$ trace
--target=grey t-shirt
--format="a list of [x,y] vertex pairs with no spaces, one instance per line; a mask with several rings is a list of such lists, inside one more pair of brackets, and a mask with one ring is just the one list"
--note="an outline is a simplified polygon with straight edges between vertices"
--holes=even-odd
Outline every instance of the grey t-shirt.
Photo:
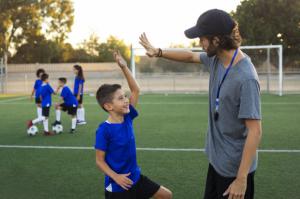
[[[259,82],[257,73],[250,59],[247,55],[232,67],[222,85],[220,90],[219,113],[219,117],[217,121],[214,120],[215,103],[218,87],[226,70],[221,62],[216,56],[208,57],[206,53],[200,53],[200,61],[207,67],[210,73],[209,88],[209,112],[207,136],[205,150],[210,163],[221,176],[228,177],[236,177],[242,157],[244,145],[247,137],[248,131],[245,125],[245,119],[261,119],[260,90]],[[257,165],[257,153],[250,168],[250,172],[256,171]]]

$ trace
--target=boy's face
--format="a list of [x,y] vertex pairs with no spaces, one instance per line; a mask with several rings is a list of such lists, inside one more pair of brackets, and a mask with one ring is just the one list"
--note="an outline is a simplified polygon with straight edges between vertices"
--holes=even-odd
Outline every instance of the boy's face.
[[64,84],[62,81],[58,80],[58,84],[61,88],[62,86],[63,88]]
[[49,79],[45,79],[44,82],[47,83],[49,82]]
[[122,89],[118,89],[113,95],[113,97],[112,102],[106,104],[105,108],[110,112],[114,112],[121,115],[124,115],[130,112],[129,107],[129,100],[125,93]]

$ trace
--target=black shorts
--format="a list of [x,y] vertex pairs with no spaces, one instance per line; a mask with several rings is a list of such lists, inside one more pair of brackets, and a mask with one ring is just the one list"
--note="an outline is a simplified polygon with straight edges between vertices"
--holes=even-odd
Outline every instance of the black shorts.
[[35,103],[37,104],[41,104],[41,99],[39,98],[35,98]]
[[[235,178],[228,177],[224,177],[218,174],[211,164],[209,164],[208,172],[207,176],[205,192],[204,197],[204,199],[227,199],[228,195],[224,197],[223,194],[228,188],[230,185],[235,179]],[[255,172],[253,172],[248,175],[247,180],[247,187],[244,199],[253,199],[254,197],[254,176]]]
[[62,111],[66,112],[70,115],[75,116],[77,113],[77,106],[73,107],[75,106],[69,106],[64,103],[63,103],[61,104],[60,105],[61,109],[62,107]]
[[42,107],[42,116],[47,117],[49,117],[50,109],[50,107]]
[[[83,102],[83,94],[81,94],[79,100],[78,99],[78,104],[80,104],[80,106]],[[77,100],[77,95],[75,93],[74,95],[76,98]]]
[[151,198],[159,189],[160,187],[161,186],[151,180],[145,176],[141,175],[139,180],[138,181],[132,188],[127,191],[121,192],[111,192],[105,191],[105,199],[147,199]]

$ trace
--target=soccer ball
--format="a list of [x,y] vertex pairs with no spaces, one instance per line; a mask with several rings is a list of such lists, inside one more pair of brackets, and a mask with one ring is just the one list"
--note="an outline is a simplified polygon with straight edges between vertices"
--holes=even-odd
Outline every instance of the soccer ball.
[[34,136],[38,133],[38,129],[37,126],[34,125],[32,126],[27,130],[27,134],[30,136]]
[[57,125],[52,127],[52,130],[57,134],[61,134],[59,133],[63,132],[63,126],[60,124]]

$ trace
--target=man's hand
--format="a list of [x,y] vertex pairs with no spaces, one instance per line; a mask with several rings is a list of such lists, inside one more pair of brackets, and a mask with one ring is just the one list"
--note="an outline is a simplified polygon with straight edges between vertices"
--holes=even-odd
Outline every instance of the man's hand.
[[140,39],[139,43],[144,47],[146,51],[146,55],[150,57],[153,57],[158,55],[159,51],[158,49],[152,46],[147,37],[145,33],[144,33],[138,38]]
[[127,190],[129,190],[133,184],[133,182],[127,177],[130,176],[131,173],[127,173],[129,174],[116,174],[116,175],[113,179],[116,183],[124,189]]
[[123,57],[122,56],[120,52],[120,51],[117,50],[113,53],[114,57],[114,58],[117,63],[121,69],[127,67],[127,63]]
[[224,193],[223,196],[229,195],[228,199],[244,199],[245,194],[247,186],[247,178],[236,178],[231,184],[228,188]]

